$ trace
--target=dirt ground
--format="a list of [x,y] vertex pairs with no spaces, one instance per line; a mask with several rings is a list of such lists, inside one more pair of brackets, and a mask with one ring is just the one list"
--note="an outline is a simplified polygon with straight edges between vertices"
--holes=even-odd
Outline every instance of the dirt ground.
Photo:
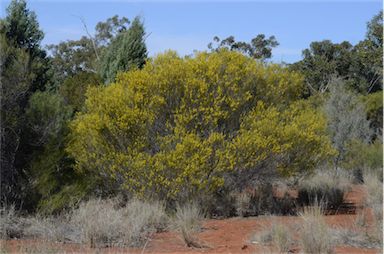
[[[148,253],[186,254],[199,253],[226,253],[230,254],[241,253],[276,253],[277,250],[270,246],[264,246],[252,239],[255,234],[269,228],[272,223],[282,223],[290,229],[295,239],[301,223],[301,218],[294,216],[258,216],[260,217],[217,219],[204,221],[202,231],[198,234],[198,238],[201,244],[208,246],[205,248],[191,248],[187,247],[179,236],[174,232],[166,232],[156,233],[153,237],[151,241],[147,242],[144,248],[140,249],[126,249],[114,248],[92,249],[86,246],[77,244],[63,244],[32,240],[15,240],[1,241],[3,253],[133,253],[137,254]],[[365,198],[366,194],[365,190],[359,186],[354,186],[351,192],[346,195],[346,200],[356,204],[357,210],[355,214],[347,214],[329,215],[325,216],[326,223],[331,227],[336,227],[347,228],[352,227],[356,218],[358,212],[365,212],[368,216],[368,221],[372,215],[370,210],[361,208]],[[383,253],[380,249],[366,249],[347,246],[335,246],[334,253],[352,254],[353,253]],[[299,246],[292,245],[290,249],[290,253],[300,253]]]

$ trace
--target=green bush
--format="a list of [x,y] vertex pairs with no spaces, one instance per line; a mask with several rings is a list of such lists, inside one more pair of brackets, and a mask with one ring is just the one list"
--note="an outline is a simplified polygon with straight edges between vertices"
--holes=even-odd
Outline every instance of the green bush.
[[383,91],[379,91],[374,93],[366,95],[367,96],[362,96],[362,100],[363,100],[366,106],[367,117],[370,122],[370,126],[373,130],[376,137],[377,137],[382,135],[383,121]]
[[75,159],[77,173],[117,183],[121,189],[144,198],[165,198],[169,203],[216,192],[224,185],[226,172],[237,172],[248,181],[239,184],[244,186],[257,175],[261,174],[267,164],[270,171],[281,175],[288,176],[310,171],[321,161],[326,160],[335,153],[327,136],[325,117],[300,98],[303,87],[301,76],[277,65],[263,65],[238,53],[225,50],[209,54],[205,52],[199,53],[194,57],[179,58],[173,51],[151,59],[141,70],[134,70],[118,75],[115,83],[105,87],[96,87],[88,89],[84,112],[78,113],[70,125],[71,130],[70,141],[66,151]]
[[381,140],[377,138],[373,143],[369,144],[355,140],[350,143],[348,147],[347,154],[345,161],[343,164],[344,167],[348,169],[353,170],[360,169],[358,170],[373,169],[373,170],[377,169],[381,171],[383,163],[383,145]]
[[71,106],[75,112],[82,111],[86,97],[86,92],[89,87],[93,87],[101,85],[102,83],[101,77],[94,73],[81,72],[77,74],[64,80],[59,89],[59,92],[63,97],[66,104]]

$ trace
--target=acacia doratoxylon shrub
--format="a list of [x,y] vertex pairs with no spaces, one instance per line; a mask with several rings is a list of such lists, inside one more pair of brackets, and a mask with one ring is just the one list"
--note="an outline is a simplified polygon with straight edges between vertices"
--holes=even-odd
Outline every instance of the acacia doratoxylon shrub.
[[82,173],[103,178],[117,182],[123,188],[136,195],[147,197],[164,197],[172,200],[192,197],[199,194],[214,191],[224,184],[224,173],[233,171],[246,172],[250,170],[256,173],[265,164],[271,162],[271,169],[289,175],[304,171],[310,171],[318,162],[323,160],[333,152],[325,133],[325,121],[322,115],[300,100],[303,89],[303,80],[300,75],[276,65],[266,66],[238,53],[223,50],[215,53],[199,53],[192,57],[179,58],[175,52],[168,52],[149,60],[143,69],[131,71],[118,75],[116,82],[106,87],[91,87],[88,91],[84,111],[78,114],[71,124],[71,139],[67,151],[76,159],[76,169]]

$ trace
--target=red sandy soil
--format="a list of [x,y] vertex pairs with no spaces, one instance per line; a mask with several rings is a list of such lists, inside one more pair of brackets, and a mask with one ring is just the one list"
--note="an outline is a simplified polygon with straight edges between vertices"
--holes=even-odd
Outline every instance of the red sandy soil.
[[[294,216],[260,216],[258,217],[224,219],[220,220],[216,219],[204,221],[202,230],[197,236],[201,244],[208,246],[205,248],[191,248],[186,246],[181,238],[174,232],[166,232],[156,233],[143,249],[126,249],[114,248],[92,249],[83,245],[75,244],[70,244],[48,243],[43,241],[29,240],[14,240],[2,241],[3,249],[6,249],[10,253],[20,253],[24,252],[43,253],[132,253],[138,254],[145,253],[190,254],[199,253],[226,253],[230,254],[241,253],[275,253],[278,251],[270,246],[264,246],[251,239],[258,232],[268,229],[272,223],[282,223],[291,229],[294,235],[297,233],[302,222],[300,217]],[[341,214],[339,215],[329,215],[325,216],[326,223],[333,227],[352,228],[357,215],[355,214]],[[366,194],[365,189],[360,186],[354,186],[351,192],[346,195],[346,200],[355,204],[359,207],[363,204]],[[366,249],[347,246],[336,246],[333,253],[347,254],[358,253],[382,253],[381,249]],[[368,221],[372,219],[371,211],[361,208],[356,213],[363,212],[368,214]],[[291,246],[290,253],[300,253],[299,246]]]

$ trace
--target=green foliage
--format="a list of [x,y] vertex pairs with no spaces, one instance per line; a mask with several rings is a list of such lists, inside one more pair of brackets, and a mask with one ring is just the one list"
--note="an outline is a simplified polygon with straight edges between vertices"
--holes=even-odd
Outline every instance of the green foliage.
[[365,96],[362,96],[362,101],[364,102],[366,110],[368,120],[370,121],[370,126],[376,136],[382,136],[383,120],[383,93],[384,92],[380,91],[378,92],[369,94]]
[[274,36],[270,36],[270,37],[266,39],[264,34],[259,34],[248,43],[239,41],[240,42],[236,42],[234,36],[230,36],[220,41],[220,38],[216,36],[212,39],[218,44],[215,49],[212,42],[208,44],[208,48],[213,51],[217,51],[224,48],[233,51],[237,51],[249,56],[255,59],[259,59],[264,60],[271,58],[272,54],[272,48],[273,48],[279,45]]
[[29,89],[33,92],[37,90],[44,90],[50,81],[49,66],[49,60],[46,56],[46,52],[40,48],[40,44],[45,34],[40,30],[36,15],[34,12],[27,9],[27,5],[25,0],[12,0],[7,9],[7,14],[0,27],[1,34],[5,34],[9,44],[12,44],[14,47],[26,50],[29,56],[27,68],[30,74],[32,84]]
[[[72,205],[84,196],[85,191],[81,190],[86,188],[85,184],[83,187],[77,184],[83,180],[80,175],[76,175],[76,174],[71,167],[73,162],[65,153],[63,147],[57,147],[59,143],[51,141],[52,142],[45,147],[44,151],[38,154],[31,164],[31,174],[34,180],[33,190],[39,196],[35,197],[39,211],[43,213],[50,213],[58,211],[61,209]],[[76,181],[76,185],[72,183]]]
[[383,45],[383,11],[381,10],[378,14],[373,17],[369,23],[368,21],[367,28],[367,39],[369,40],[378,47],[382,47]]
[[[2,129],[14,132],[13,134],[9,133],[8,135],[10,136],[18,134],[21,126],[21,118],[23,111],[23,103],[26,99],[28,90],[30,85],[31,77],[27,67],[28,66],[29,56],[25,50],[17,48],[10,44],[4,34],[0,34],[0,69],[2,86],[1,107],[1,123]],[[18,137],[13,136],[12,140],[17,142]],[[6,144],[6,142],[2,140],[2,144]],[[2,139],[7,138],[2,135]]]
[[85,100],[85,95],[88,88],[91,87],[97,86],[102,84],[102,80],[97,74],[84,72],[79,73],[66,79],[60,87],[59,92],[63,97],[67,105],[71,106],[75,112],[80,111],[83,107]]
[[10,45],[4,34],[0,34],[0,57],[1,89],[1,119],[0,123],[1,129],[1,168],[0,172],[1,176],[1,203],[9,199],[11,203],[20,198],[21,192],[19,185],[21,174],[15,167],[15,158],[20,145],[22,123],[22,117],[23,109],[21,102],[25,100],[26,94],[29,88],[30,77],[25,67],[28,65],[29,56],[25,50],[16,48]]
[[62,132],[63,127],[70,118],[72,113],[72,109],[64,104],[64,100],[60,95],[48,92],[36,92],[30,97],[28,109],[27,107],[26,112],[26,117],[29,127],[33,133],[33,137],[37,139],[30,142],[37,146],[43,145],[53,138],[62,135],[61,130]]
[[359,169],[381,169],[383,164],[383,145],[381,140],[377,139],[374,143],[370,144],[365,143],[358,140],[352,140],[348,146],[348,150],[344,164],[344,167],[348,169],[354,169],[352,170]]
[[303,60],[293,64],[291,68],[302,72],[305,76],[305,81],[307,85],[307,94],[314,94],[318,92],[322,93],[328,90],[328,85],[334,76],[339,76],[344,77],[348,76],[349,67],[352,61],[352,53],[353,47],[349,42],[345,41],[339,44],[327,40],[317,42],[312,42],[309,49],[303,50]]
[[11,2],[7,10],[7,16],[0,20],[0,58],[1,86],[1,178],[1,202],[21,203],[21,201],[25,196],[26,192],[27,181],[25,173],[29,157],[29,140],[25,120],[25,111],[30,94],[39,89],[44,90],[48,80],[47,67],[47,60],[45,57],[45,52],[41,50],[39,44],[42,39],[43,33],[39,29],[35,14],[27,9],[25,1],[15,1]]
[[100,72],[102,77],[106,83],[110,83],[114,81],[116,74],[120,71],[126,71],[133,68],[142,68],[144,64],[147,57],[147,49],[145,43],[145,35],[144,26],[139,17],[136,17],[127,31],[119,33],[116,37],[111,43],[110,47],[106,50],[101,60],[100,67]]
[[327,40],[311,43],[310,48],[303,51],[303,60],[291,65],[291,69],[301,71],[305,76],[306,82],[308,89],[307,94],[311,95],[319,92],[322,93],[328,90],[328,83],[334,76],[341,77],[345,79],[348,87],[352,88],[357,92],[365,94],[382,90],[382,73],[383,63],[382,58],[383,50],[382,39],[383,21],[381,12],[377,15],[367,24],[367,35],[365,39],[354,46],[346,41],[339,44]]
[[7,9],[7,15],[5,19],[5,27],[4,27],[7,38],[8,38],[21,48],[33,50],[33,51],[39,49],[40,43],[44,36],[43,32],[39,28],[39,26],[36,15],[32,10],[32,12],[27,8],[25,0],[12,0],[10,4]]
[[120,18],[119,17],[118,15],[114,15],[113,17],[109,18],[104,22],[99,22],[96,26],[96,32],[95,39],[98,45],[109,45],[112,39],[113,40],[120,33],[125,32],[128,28],[129,22],[128,18],[124,17]]
[[[191,57],[180,58],[173,51],[148,60],[143,22],[137,16],[130,25],[128,18],[115,16],[97,24],[95,35],[48,46],[53,55],[49,59],[40,45],[44,35],[40,29],[35,13],[29,10],[25,0],[12,0],[7,10],[7,16],[0,20],[0,67],[2,87],[1,110],[1,202],[23,201],[30,209],[31,202],[38,201],[38,209],[48,213],[55,212],[89,195],[107,195],[121,190],[147,198],[165,198],[169,201],[183,200],[187,201],[195,197],[207,198],[226,195],[229,185],[241,189],[266,176],[293,176],[310,172],[318,165],[337,155],[335,161],[346,168],[379,168],[382,163],[382,39],[383,21],[381,12],[368,23],[366,39],[355,45],[345,42],[337,44],[330,41],[313,42],[303,53],[305,59],[287,68],[262,62],[272,56],[272,49],[278,45],[274,36],[267,38],[261,33],[248,43],[238,41],[232,36],[222,40],[215,36],[216,47],[210,44],[211,53],[203,52]],[[334,81],[334,76],[340,76],[344,81]],[[361,100],[351,90],[362,93]],[[324,103],[325,115],[318,110]],[[315,95],[304,101],[302,95]],[[111,84],[107,87],[99,86],[102,82]]]
[[199,53],[193,58],[180,58],[172,51],[150,60],[142,70],[134,70],[118,75],[116,83],[106,87],[97,87],[88,89],[84,112],[79,113],[71,124],[71,139],[67,151],[76,159],[76,168],[79,173],[115,182],[130,192],[147,198],[155,195],[172,200],[181,198],[185,200],[197,195],[214,192],[224,183],[223,173],[235,170],[252,170],[257,173],[256,165],[276,159],[277,163],[272,165],[280,172],[289,175],[308,170],[325,157],[333,153],[325,134],[325,122],[321,115],[307,107],[303,101],[288,105],[300,98],[302,90],[302,76],[275,65],[266,67],[252,59],[235,52],[221,50],[216,53]]
[[52,66],[51,68],[54,75],[54,87],[60,87],[67,77],[71,77],[79,73],[86,72],[93,72],[95,73],[100,63],[99,59],[103,52],[108,49],[111,41],[120,33],[125,32],[130,21],[125,17],[120,18],[116,15],[103,22],[98,22],[95,28],[96,32],[94,37],[83,36],[77,40],[68,40],[55,45],[47,45],[52,55]]
[[[74,173],[71,167],[73,162],[67,155],[64,150],[65,139],[68,132],[67,124],[71,117],[73,112],[71,106],[66,106],[63,98],[58,94],[47,92],[36,92],[31,96],[28,107],[26,111],[26,118],[30,132],[30,142],[34,148],[33,152],[33,157],[30,165],[31,169],[30,175],[34,181],[32,186],[38,196],[33,198],[40,202],[39,206],[41,207],[43,203],[49,203],[48,207],[43,207],[51,212],[58,208],[62,208],[65,204],[57,202],[55,203],[51,201],[54,195],[61,191],[64,186],[73,182]],[[71,196],[76,196],[74,190]],[[67,198],[65,202],[69,203]]]
[[358,91],[364,94],[378,91],[382,90],[382,86],[383,84],[382,80],[383,78],[382,74],[383,62],[382,58],[383,50],[382,44],[378,45],[373,41],[369,39],[365,39],[357,44],[354,48],[353,52],[354,58],[351,63],[350,69],[351,83],[352,87]]
[[91,72],[96,70],[97,64],[97,58],[93,44],[92,39],[84,36],[77,40],[70,40],[60,43],[56,45],[48,45],[48,48],[53,56],[51,60],[52,64],[51,68],[54,75],[54,79],[55,83],[54,86],[55,88],[60,87],[67,77],[73,76],[80,72]]
[[[26,118],[30,131],[31,143],[34,149],[32,158],[30,164],[30,172],[29,176],[32,180],[32,189],[35,193],[30,193],[30,200],[37,204],[38,211],[45,213],[54,213],[71,206],[75,204],[87,196],[92,192],[99,190],[102,184],[93,178],[89,178],[85,175],[79,174],[73,169],[74,161],[65,150],[65,146],[68,138],[68,122],[72,118],[73,112],[72,106],[66,104],[65,99],[59,93],[41,92],[36,92],[31,96],[28,107],[26,111]],[[75,75],[74,80],[78,81]],[[98,192],[103,194],[103,191]]]

